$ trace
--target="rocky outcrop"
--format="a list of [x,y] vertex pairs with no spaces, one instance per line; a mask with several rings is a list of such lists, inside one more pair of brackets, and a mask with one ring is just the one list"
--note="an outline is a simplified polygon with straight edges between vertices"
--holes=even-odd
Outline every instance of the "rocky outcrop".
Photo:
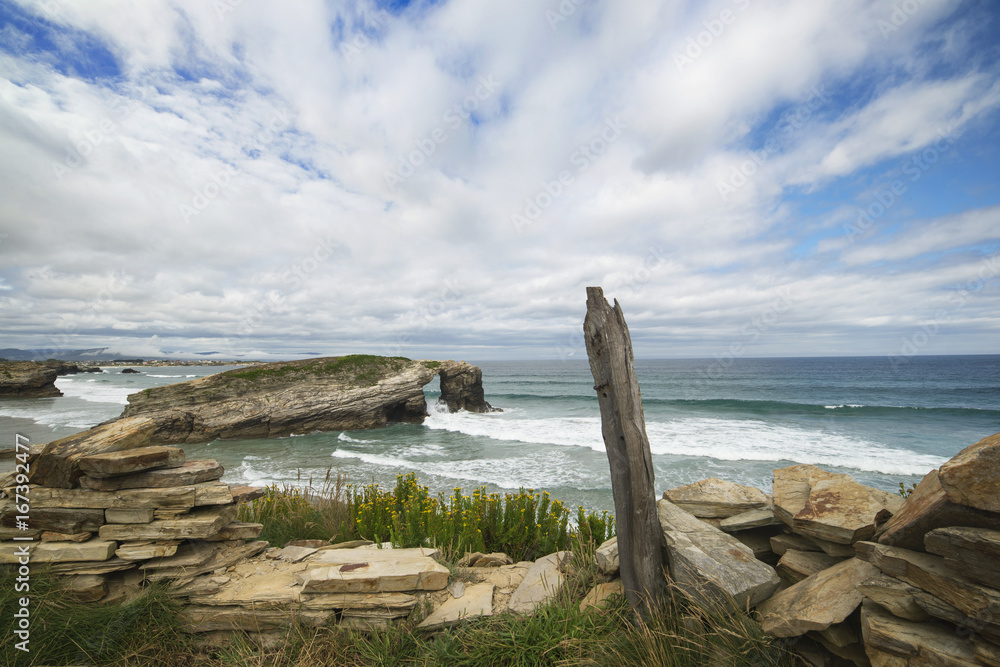
[[423,389],[436,375],[441,375],[441,398],[453,410],[486,412],[494,410],[483,398],[480,369],[461,361],[415,361],[399,357],[356,355],[266,364],[212,375],[181,383],[143,390],[128,397],[129,404],[119,418],[79,434],[49,443],[33,463],[33,482],[71,488],[81,476],[78,459],[84,456],[121,451],[137,447],[198,443],[221,439],[273,438],[319,431],[354,430],[383,426],[389,422],[422,422],[427,413]]
[[56,369],[50,368],[43,364],[29,361],[19,362],[6,362],[0,362],[0,398],[18,398],[57,397],[62,396],[62,392],[56,388],[54,383],[57,377]]
[[55,369],[58,376],[72,375],[80,373],[101,373],[104,371],[98,366],[82,366],[74,363],[57,360],[49,360],[41,363],[48,368]]
[[771,567],[755,558],[754,551],[734,537],[702,521],[665,499],[657,501],[658,518],[663,531],[671,576],[681,591],[701,604],[730,604],[739,609],[754,605],[772,595],[779,584],[779,578]]
[[723,519],[752,510],[767,508],[770,503],[766,495],[758,489],[737,484],[717,478],[710,478],[665,491],[662,498],[697,517]]
[[441,375],[441,398],[453,410],[486,412],[492,409],[483,398],[480,369],[464,362],[413,361],[408,359],[352,355],[267,364],[222,373],[132,394],[121,418],[147,416],[158,423],[153,444],[192,443],[223,439],[271,438],[318,431],[355,430],[383,426],[389,422],[421,422],[427,413],[423,389],[436,375]]

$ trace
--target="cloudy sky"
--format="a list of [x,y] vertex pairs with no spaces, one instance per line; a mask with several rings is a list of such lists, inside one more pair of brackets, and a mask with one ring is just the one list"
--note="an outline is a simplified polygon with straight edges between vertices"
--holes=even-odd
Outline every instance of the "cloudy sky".
[[110,348],[123,354],[271,358],[356,352],[476,359],[586,357],[581,334],[586,285],[600,285],[623,305],[638,356],[904,355],[1000,352],[1000,5],[990,0],[505,0],[378,1],[358,0],[0,0],[0,348]]

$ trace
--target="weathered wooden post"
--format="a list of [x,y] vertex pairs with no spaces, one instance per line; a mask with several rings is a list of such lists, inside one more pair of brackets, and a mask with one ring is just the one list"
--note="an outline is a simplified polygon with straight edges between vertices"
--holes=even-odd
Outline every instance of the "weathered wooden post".
[[662,566],[661,531],[655,505],[654,475],[649,444],[645,429],[640,390],[634,371],[634,359],[630,336],[621,308],[616,299],[613,309],[606,300],[601,287],[587,287],[587,313],[584,324],[585,341],[602,417],[602,431],[610,466],[616,520],[621,578],[629,604],[644,621],[658,608],[666,587]]

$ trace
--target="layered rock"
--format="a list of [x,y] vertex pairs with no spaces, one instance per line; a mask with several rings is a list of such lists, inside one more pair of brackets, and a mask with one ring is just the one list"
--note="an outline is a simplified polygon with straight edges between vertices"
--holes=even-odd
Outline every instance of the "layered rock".
[[398,357],[389,358],[354,355],[257,365],[147,390],[128,396],[129,404],[119,418],[84,432],[47,444],[32,466],[33,480],[42,485],[72,487],[81,476],[78,459],[86,455],[117,452],[138,447],[204,442],[219,439],[272,438],[317,431],[362,429],[383,426],[389,422],[421,422],[427,413],[423,387],[437,375],[441,375],[441,399],[452,409],[482,412],[494,410],[483,398],[480,369],[462,361],[414,361]]
[[771,567],[755,558],[754,552],[734,537],[701,521],[667,500],[663,499],[657,502],[657,511],[666,544],[671,576],[681,590],[690,597],[704,604],[730,604],[738,608],[752,606],[769,597],[779,585],[779,578]]
[[63,393],[54,384],[57,377],[57,370],[40,363],[25,361],[14,362],[4,361],[0,363],[0,398],[17,398],[60,397]]
[[737,484],[717,478],[710,478],[665,491],[662,498],[697,517],[723,519],[752,510],[766,509],[770,503],[766,495],[758,489]]

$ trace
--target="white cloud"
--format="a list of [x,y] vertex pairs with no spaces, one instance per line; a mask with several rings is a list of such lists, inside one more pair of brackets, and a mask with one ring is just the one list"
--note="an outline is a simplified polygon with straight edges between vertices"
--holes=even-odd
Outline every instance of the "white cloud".
[[[809,253],[800,248],[855,208],[837,200],[826,218],[800,220],[794,193],[865,178],[863,170],[933,143],[942,127],[973,133],[996,116],[998,77],[989,67],[963,66],[963,41],[935,27],[957,10],[954,2],[927,3],[897,31],[883,38],[878,21],[893,11],[887,2],[633,2],[622,5],[590,0],[552,30],[543,4],[454,1],[391,15],[364,1],[240,4],[223,15],[203,1],[59,3],[50,20],[102,40],[119,60],[122,76],[102,85],[59,73],[56,53],[34,58],[25,39],[10,39],[0,57],[0,209],[3,344],[28,348],[37,337],[73,340],[67,347],[116,346],[121,349],[257,354],[393,349],[416,356],[458,349],[498,356],[554,356],[579,332],[586,285],[602,284],[622,301],[643,354],[711,354],[787,289],[797,303],[755,348],[758,353],[818,353],[852,348],[877,353],[885,333],[910,323],[925,301],[995,242],[995,207],[943,216],[912,215],[900,234],[889,228],[853,244],[826,234]],[[988,347],[997,296],[986,289],[962,313],[978,313],[979,348]],[[734,18],[682,67],[677,55],[726,9]],[[753,171],[725,198],[719,191],[749,160]],[[540,214],[520,231],[510,219],[534,206]],[[413,170],[391,189],[385,172],[400,173],[400,159]],[[801,110],[793,127],[775,122],[775,113]],[[774,151],[753,162],[767,138],[779,139]],[[112,272],[129,277],[109,297]],[[922,255],[951,250],[927,266]],[[469,99],[475,115],[455,113]],[[612,121],[625,129],[601,137]],[[954,73],[941,75],[941,58]]]

